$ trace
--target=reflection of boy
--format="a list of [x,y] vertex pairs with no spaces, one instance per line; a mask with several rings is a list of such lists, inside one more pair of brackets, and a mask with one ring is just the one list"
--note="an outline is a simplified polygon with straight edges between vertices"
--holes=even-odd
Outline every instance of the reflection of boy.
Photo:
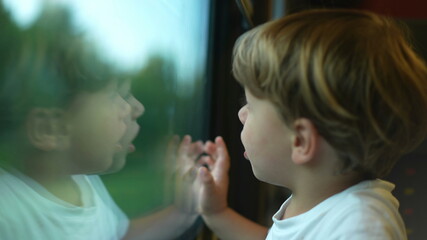
[[[116,171],[123,166],[126,153],[132,148],[130,142],[139,129],[135,121],[143,112],[143,107],[135,98],[122,96],[108,68],[85,48],[80,38],[67,30],[66,26],[61,26],[63,31],[48,28],[52,25],[37,24],[28,30],[16,34],[18,41],[10,54],[1,55],[5,64],[1,66],[0,91],[1,130],[0,189],[2,196],[0,200],[0,239],[121,239],[129,232],[129,221],[122,211],[114,203],[99,177],[94,174]],[[187,138],[182,147],[190,146],[191,139]],[[197,215],[192,213],[188,221],[194,221]],[[184,221],[188,215],[180,213],[179,218]],[[178,211],[171,207],[171,215]]]
[[61,32],[55,31],[54,37],[46,22],[39,22],[27,31],[17,32],[18,40],[11,45],[11,54],[2,55],[1,78],[1,144],[2,152],[0,174],[0,190],[2,194],[0,201],[0,225],[1,239],[106,239],[119,238],[124,235],[128,225],[127,218],[112,200],[98,176],[87,175],[107,170],[113,162],[113,155],[121,150],[120,140],[126,129],[125,118],[130,114],[130,105],[118,94],[116,82],[112,80],[107,68],[100,62],[85,48],[80,39],[63,26]]
[[366,12],[347,10],[312,10],[293,15],[265,24],[246,33],[237,41],[234,52],[233,72],[235,77],[245,88],[247,103],[238,113],[243,126],[241,137],[246,151],[244,155],[251,163],[255,176],[262,181],[289,188],[293,193],[273,217],[273,226],[269,230],[244,218],[229,208],[226,204],[228,157],[224,143],[220,138],[208,148],[215,161],[210,163],[211,173],[202,167],[199,171],[198,179],[202,184],[200,210],[207,225],[222,239],[397,239],[406,239],[404,224],[398,212],[398,201],[392,196],[393,184],[379,179],[386,175],[400,156],[417,146],[427,134],[427,67],[408,45],[400,29],[389,19]]
[[144,105],[135,98],[131,92],[131,80],[125,80],[120,83],[118,90],[119,93],[122,97],[130,106],[131,110],[129,115],[125,119],[125,121],[127,128],[124,134],[120,140],[121,150],[115,154],[113,159],[113,163],[110,167],[105,173],[111,172],[115,172],[121,169],[125,165],[126,161],[127,154],[135,151],[135,147],[132,143],[136,137],[139,131],[140,127],[137,120],[145,111]]

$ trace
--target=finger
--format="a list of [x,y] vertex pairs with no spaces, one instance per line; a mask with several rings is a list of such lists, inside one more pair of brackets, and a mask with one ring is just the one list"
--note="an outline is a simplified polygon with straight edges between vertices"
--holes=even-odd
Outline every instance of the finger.
[[169,151],[170,150],[177,149],[177,148],[179,144],[180,137],[178,135],[174,135],[169,139],[167,147]]
[[199,157],[203,152],[203,143],[200,141],[198,141],[193,143],[189,143],[188,146],[184,146],[180,149],[180,153],[178,157],[178,161],[179,167],[183,169],[184,171],[189,168],[194,167],[196,162]]
[[202,141],[197,141],[196,144],[196,148],[198,155],[204,152],[204,145]]
[[215,159],[217,157],[216,150],[216,144],[210,141],[208,141],[205,143],[204,150],[205,152],[210,155]]
[[[178,154],[178,158],[182,157],[181,156],[186,154],[189,150],[191,142],[191,136],[189,135],[185,135],[182,140],[180,144],[179,143]],[[180,160],[179,158],[178,160]]]
[[190,150],[188,154],[190,157],[191,155],[192,160],[194,160],[204,152],[204,146],[202,142],[203,141],[198,141],[193,143],[192,142]]
[[225,142],[221,136],[217,136],[219,137],[216,137],[215,141],[217,153],[218,155],[223,156],[228,158],[229,156],[227,147],[225,143]]
[[201,167],[198,169],[197,180],[206,188],[207,192],[214,191],[215,187],[215,184],[213,176],[211,174],[208,169],[204,167]]
[[218,175],[218,177],[222,177],[223,175],[228,174],[229,169],[230,167],[230,163],[228,151],[225,143],[222,137],[216,137],[215,142],[217,150],[217,156],[215,164],[214,175]]
[[222,137],[221,138],[220,136],[215,139],[216,149],[217,155],[222,159],[229,158],[229,155],[227,147]]
[[211,150],[209,150],[212,146],[213,142],[209,140],[204,144],[204,151],[207,152]]
[[212,170],[214,167],[215,162],[213,160],[210,156],[203,156],[199,158],[199,159],[196,163],[197,166],[205,166],[208,170]]
[[190,182],[194,181],[195,177],[196,179],[198,169],[196,168],[198,167],[194,166],[190,168],[181,176],[182,180],[186,181],[190,181]]
[[165,156],[163,164],[164,164],[165,169],[168,174],[174,172],[176,167],[176,160],[177,152],[179,144],[180,139],[178,135],[174,135],[168,139],[167,143]]
[[168,141],[166,149],[166,155],[170,161],[169,157],[174,157],[178,148],[179,142],[180,139],[178,135],[173,135]]

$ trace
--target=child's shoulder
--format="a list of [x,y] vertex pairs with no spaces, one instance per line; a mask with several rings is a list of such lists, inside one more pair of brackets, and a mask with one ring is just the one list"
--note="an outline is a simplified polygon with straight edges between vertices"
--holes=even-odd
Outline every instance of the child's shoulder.
[[17,181],[17,177],[7,166],[3,165],[0,164],[0,188],[2,188],[5,186],[12,184]]
[[397,201],[391,193],[395,187],[393,183],[379,179],[374,180],[368,180],[362,181],[352,186],[337,194],[337,198],[340,198],[355,205],[365,206],[369,203],[387,202],[391,202],[398,205]]
[[361,182],[348,188],[343,191],[332,196],[320,203],[309,211],[294,217],[282,220],[273,217],[274,223],[269,233],[268,239],[364,239],[372,239],[373,236],[383,239],[402,240],[406,239],[405,228],[398,211],[398,203],[391,193],[395,185],[388,182],[380,180],[370,180]]
[[368,180],[360,182],[331,197],[329,202],[333,203],[333,207],[336,213],[348,214],[352,212],[361,213],[366,211],[374,213],[381,209],[386,210],[393,211],[391,212],[397,211],[399,204],[396,198],[392,195],[392,191],[394,188],[394,184],[380,179],[374,180]]
[[330,219],[329,223],[334,231],[334,235],[339,236],[348,236],[348,234],[354,234],[366,236],[387,236],[387,239],[405,239],[405,229],[403,221],[398,211],[399,203],[397,199],[393,196],[391,192],[394,188],[394,184],[381,180],[377,179],[375,180],[363,181],[343,191],[335,196],[334,206],[330,210],[328,214]]
[[2,166],[0,166],[0,190],[1,194],[0,201],[0,215],[4,219],[8,219],[9,214],[12,216],[16,214],[16,211],[20,211],[22,209],[20,204],[21,200],[29,199],[28,190],[30,190],[23,182],[19,180],[19,178],[9,171]]

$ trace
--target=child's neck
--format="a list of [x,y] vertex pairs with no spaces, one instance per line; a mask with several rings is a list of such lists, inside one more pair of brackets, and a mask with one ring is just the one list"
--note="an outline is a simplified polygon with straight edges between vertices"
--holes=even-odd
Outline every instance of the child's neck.
[[362,180],[360,176],[356,174],[350,174],[345,176],[335,176],[328,178],[326,177],[320,181],[316,180],[310,181],[302,181],[298,183],[295,187],[292,192],[292,199],[287,207],[282,219],[293,217],[299,215],[308,211],[323,201],[332,196],[356,184]]
[[23,161],[18,168],[26,175],[36,181],[52,194],[56,197],[64,201],[76,206],[82,206],[81,193],[79,188],[69,172],[63,166],[65,165],[58,159],[50,159],[45,156],[32,156],[27,161]]
[[39,178],[31,176],[31,177],[44,187],[52,194],[58,198],[73,205],[78,206],[82,206],[83,204],[81,198],[81,192],[78,186],[71,176],[64,176],[61,178],[55,178],[55,180],[46,178]]

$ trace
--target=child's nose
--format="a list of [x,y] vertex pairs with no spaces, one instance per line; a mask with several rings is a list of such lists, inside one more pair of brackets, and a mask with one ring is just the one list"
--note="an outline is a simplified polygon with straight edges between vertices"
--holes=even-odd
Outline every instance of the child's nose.
[[132,110],[132,111],[131,115],[134,120],[142,116],[145,111],[145,107],[144,106],[138,99],[135,98],[134,97],[130,103]]
[[246,105],[244,106],[240,109],[238,113],[238,117],[242,124],[246,124],[245,123],[247,116],[247,112]]
[[122,104],[120,106],[121,112],[120,116],[123,118],[124,118],[130,115],[131,113],[131,109],[132,111],[130,104],[127,102],[123,100],[122,99]]

